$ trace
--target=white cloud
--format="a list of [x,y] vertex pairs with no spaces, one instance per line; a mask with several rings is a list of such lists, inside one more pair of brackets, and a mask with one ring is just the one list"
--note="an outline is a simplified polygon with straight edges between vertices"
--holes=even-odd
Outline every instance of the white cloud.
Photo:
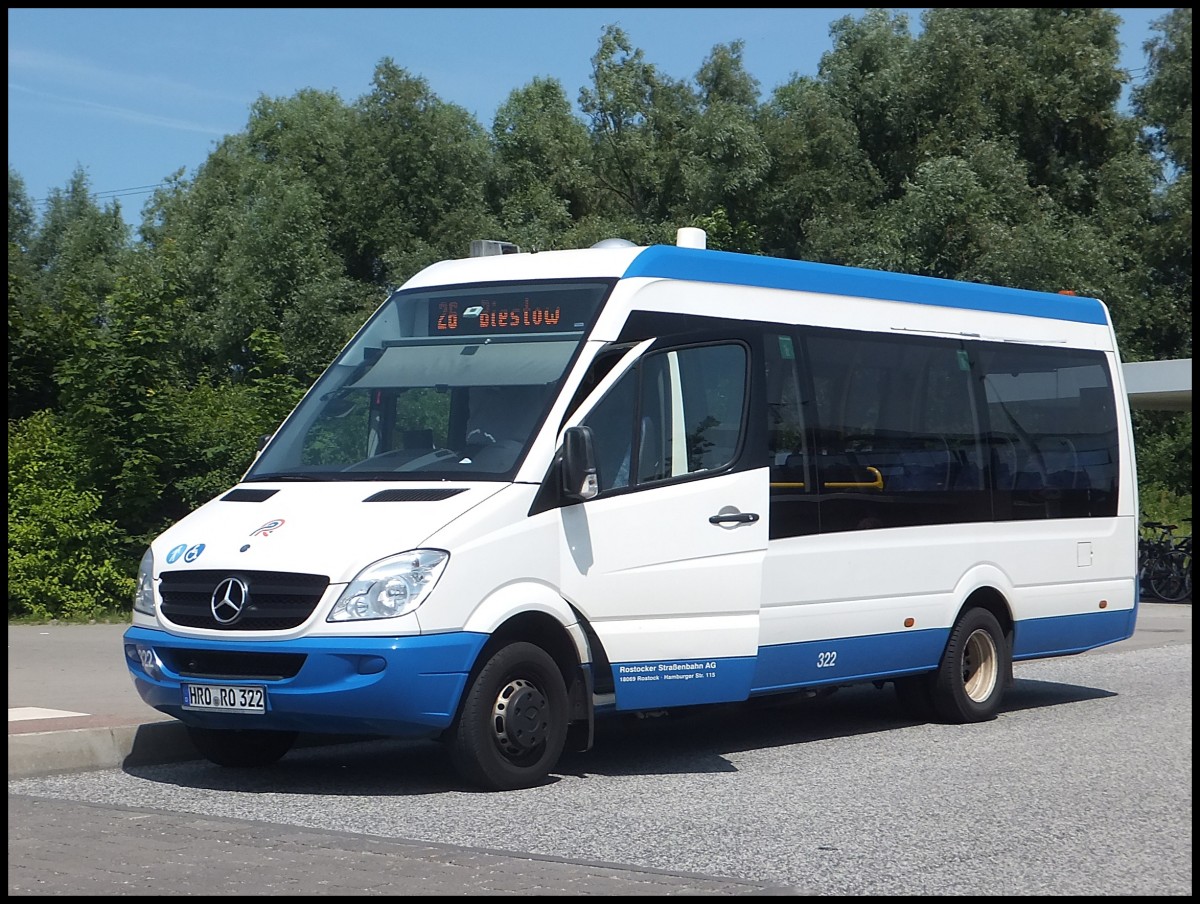
[[85,93],[99,92],[149,97],[161,100],[165,96],[175,99],[236,104],[243,110],[253,98],[218,93],[183,82],[155,75],[129,72],[95,65],[77,57],[26,49],[14,49],[10,47],[8,57],[10,81],[14,73],[27,79],[42,80]]
[[220,128],[176,118],[163,116],[132,109],[75,98],[66,97],[35,89],[16,83],[10,82],[8,86],[10,93],[14,91],[69,111],[76,112],[84,111],[102,117],[127,122],[161,127],[174,130],[221,136],[231,133],[237,129]]

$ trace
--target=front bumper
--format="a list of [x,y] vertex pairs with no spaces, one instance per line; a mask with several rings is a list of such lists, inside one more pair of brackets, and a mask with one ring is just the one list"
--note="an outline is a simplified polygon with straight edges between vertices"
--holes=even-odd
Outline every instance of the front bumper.
[[[473,664],[488,635],[462,632],[424,636],[365,638],[305,638],[283,641],[237,641],[182,638],[158,629],[131,627],[124,632],[125,659],[138,692],[148,705],[191,726],[213,728],[288,730],[310,733],[378,735],[409,738],[434,737],[452,723]],[[266,688],[266,712],[261,714],[212,712],[182,709],[184,684],[254,685]]]

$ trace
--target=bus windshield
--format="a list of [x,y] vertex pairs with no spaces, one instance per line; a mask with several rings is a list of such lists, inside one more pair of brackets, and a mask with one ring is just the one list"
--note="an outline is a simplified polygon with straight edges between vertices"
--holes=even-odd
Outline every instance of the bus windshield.
[[246,474],[246,481],[297,480],[346,480],[511,479],[537,431],[612,282],[559,281],[397,292],[390,296],[307,393]]

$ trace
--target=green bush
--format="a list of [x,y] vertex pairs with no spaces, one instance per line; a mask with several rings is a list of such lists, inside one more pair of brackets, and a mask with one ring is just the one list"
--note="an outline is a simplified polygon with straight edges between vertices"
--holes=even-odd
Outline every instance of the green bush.
[[[1182,536],[1192,534],[1192,528],[1190,520],[1192,513],[1192,500],[1190,494],[1179,496],[1173,489],[1152,481],[1142,487],[1139,496],[1139,523],[1150,521],[1177,525],[1178,529],[1175,534]],[[1142,533],[1147,535],[1154,533],[1142,528]]]
[[128,539],[114,523],[95,517],[102,503],[98,493],[82,485],[81,475],[87,472],[85,454],[70,441],[56,415],[44,410],[9,426],[8,529],[9,619],[60,620],[76,621],[104,618],[121,612],[130,607],[135,583],[136,559],[131,560]]
[[1134,413],[1135,439],[1139,488],[1139,522],[1153,521],[1178,525],[1178,535],[1191,534],[1191,519],[1192,425],[1192,412],[1139,411]]

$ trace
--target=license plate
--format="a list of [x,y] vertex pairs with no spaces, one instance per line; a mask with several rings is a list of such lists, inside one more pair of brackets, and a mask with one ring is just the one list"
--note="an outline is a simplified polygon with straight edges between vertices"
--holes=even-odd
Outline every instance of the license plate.
[[233,686],[202,684],[183,684],[183,708],[187,710],[199,710],[261,714],[265,713],[265,688],[258,686]]

